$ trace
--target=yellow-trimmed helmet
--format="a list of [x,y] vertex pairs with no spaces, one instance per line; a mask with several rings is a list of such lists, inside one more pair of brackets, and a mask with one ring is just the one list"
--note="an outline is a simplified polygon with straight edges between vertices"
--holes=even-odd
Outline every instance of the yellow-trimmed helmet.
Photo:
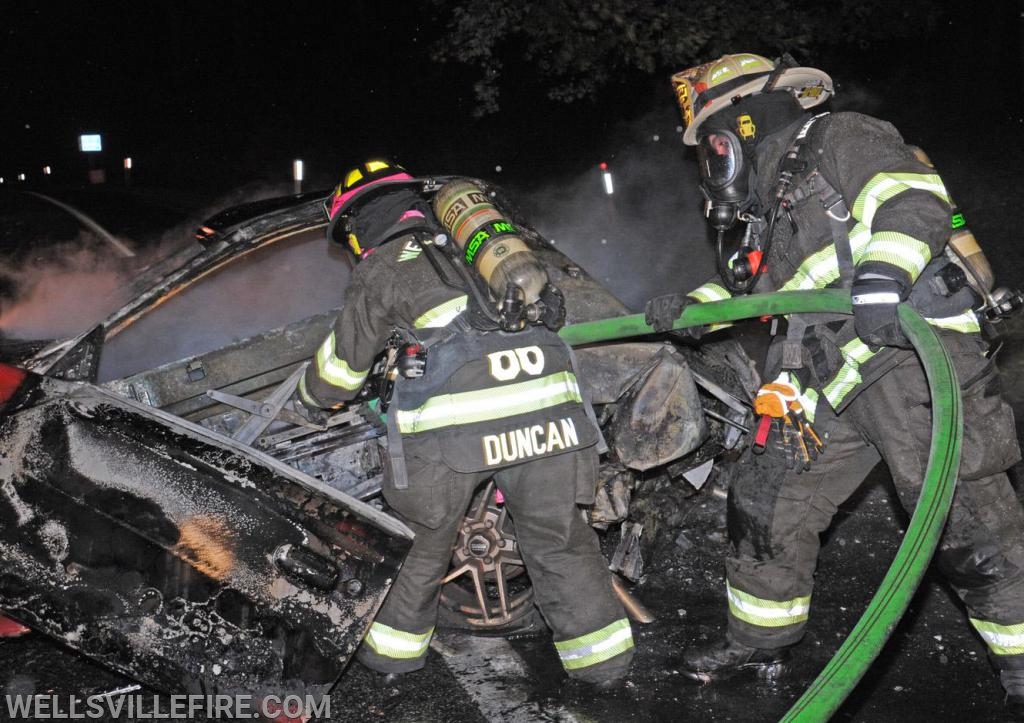
[[671,79],[682,114],[685,128],[683,140],[687,145],[696,145],[699,128],[709,117],[738,99],[764,92],[768,83],[771,91],[784,90],[791,92],[805,110],[824,103],[834,92],[832,80],[826,73],[815,68],[803,67],[790,67],[762,56],[749,53],[727,54],[718,59],[674,74]]
[[372,159],[347,170],[332,195],[325,199],[325,207],[329,220],[327,231],[328,240],[340,244],[347,244],[358,257],[363,252],[346,221],[356,206],[369,200],[384,191],[390,190],[397,185],[408,185],[418,183],[402,166],[380,159]]

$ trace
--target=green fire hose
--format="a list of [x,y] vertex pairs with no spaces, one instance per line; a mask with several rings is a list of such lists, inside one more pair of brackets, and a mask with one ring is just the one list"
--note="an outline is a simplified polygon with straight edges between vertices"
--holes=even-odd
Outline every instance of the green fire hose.
[[[920,497],[902,542],[887,573],[863,615],[831,660],[783,718],[784,723],[827,720],[839,707],[872,664],[905,611],[924,574],[939,541],[950,506],[958,472],[962,439],[962,416],[960,390],[949,354],[927,322],[905,303],[898,308],[902,328],[919,355],[927,376],[932,402],[932,436],[930,452]],[[849,291],[819,290],[771,293],[688,306],[672,328],[682,328],[770,315],[822,312],[851,314]],[[561,330],[560,337],[573,346],[652,333],[640,314],[569,325]]]

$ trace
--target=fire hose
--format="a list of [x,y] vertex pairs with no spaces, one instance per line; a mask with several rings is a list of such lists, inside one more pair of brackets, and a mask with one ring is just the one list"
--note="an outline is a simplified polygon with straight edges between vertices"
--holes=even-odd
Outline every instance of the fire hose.
[[[827,720],[840,706],[873,663],[909,605],[937,547],[951,503],[959,468],[963,428],[960,390],[949,353],[926,321],[907,304],[899,305],[900,326],[918,354],[926,374],[932,402],[932,434],[929,456],[920,497],[893,562],[862,616],[833,657],[782,719],[783,723]],[[688,305],[672,328],[677,329],[771,315],[823,312],[852,314],[848,290],[815,290],[752,295],[721,301]],[[653,331],[640,314],[573,324],[559,331],[563,340],[573,346],[649,334]]]

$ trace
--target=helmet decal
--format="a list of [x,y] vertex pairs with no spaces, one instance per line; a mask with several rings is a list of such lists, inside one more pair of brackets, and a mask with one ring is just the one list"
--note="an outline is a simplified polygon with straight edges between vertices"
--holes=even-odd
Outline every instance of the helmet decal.
[[[736,53],[675,73],[671,79],[684,123],[683,142],[695,146],[700,126],[714,113],[727,106],[729,101],[762,93],[771,79],[771,90],[787,91],[797,99],[803,109],[808,110],[826,101],[833,94],[833,85],[830,76],[815,68],[799,67],[774,62],[766,57],[750,53]],[[744,129],[737,127],[742,138]]]
[[736,126],[737,132],[740,138],[746,141],[752,140],[756,135],[756,127],[753,120],[749,114],[742,114],[736,118]]

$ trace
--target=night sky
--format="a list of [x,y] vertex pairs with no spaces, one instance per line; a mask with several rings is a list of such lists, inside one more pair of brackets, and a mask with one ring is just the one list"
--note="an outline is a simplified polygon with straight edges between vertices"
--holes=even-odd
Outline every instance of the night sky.
[[509,88],[505,112],[482,121],[473,120],[472,70],[458,65],[431,63],[428,52],[444,21],[428,4],[348,0],[343,3],[109,3],[83,2],[55,8],[26,3],[10,4],[4,9],[3,92],[7,109],[2,115],[0,174],[36,173],[47,163],[59,171],[83,162],[76,145],[80,132],[102,132],[108,162],[132,155],[136,175],[157,184],[156,167],[162,181],[223,185],[290,174],[292,158],[303,158],[314,180],[320,174],[332,185],[340,167],[378,153],[400,158],[409,168],[479,161],[479,169],[459,167],[462,172],[479,172],[502,161],[514,165],[519,155],[541,158],[553,141],[540,130],[580,112],[536,98],[519,105],[517,96],[528,97],[528,89]]
[[[473,118],[475,69],[431,62],[428,52],[448,20],[434,5],[387,0],[322,3],[158,2],[144,3],[82,2],[59,6],[9,2],[4,9],[0,88],[6,110],[0,115],[0,176],[39,175],[44,164],[54,167],[54,179],[80,178],[84,160],[76,145],[80,132],[102,132],[105,144],[103,163],[118,169],[122,156],[132,155],[137,179],[155,185],[185,185],[218,191],[246,182],[289,179],[292,158],[305,159],[310,187],[332,186],[341,168],[374,154],[391,155],[415,171],[491,174],[501,164],[507,177],[529,183],[532,177],[577,173],[614,154],[629,134],[622,130],[652,112],[676,113],[665,73],[629,80],[592,101],[566,106],[547,101],[525,68],[502,89],[502,112],[482,119]],[[984,13],[963,9],[933,39],[916,38],[829,60],[826,70],[856,93],[846,100],[869,100],[881,114],[906,115],[913,131],[950,123],[977,128],[975,113],[1019,114],[1023,86],[1020,75],[1020,0],[986,3]],[[879,106],[877,97],[904,94],[917,115],[899,102]]]

